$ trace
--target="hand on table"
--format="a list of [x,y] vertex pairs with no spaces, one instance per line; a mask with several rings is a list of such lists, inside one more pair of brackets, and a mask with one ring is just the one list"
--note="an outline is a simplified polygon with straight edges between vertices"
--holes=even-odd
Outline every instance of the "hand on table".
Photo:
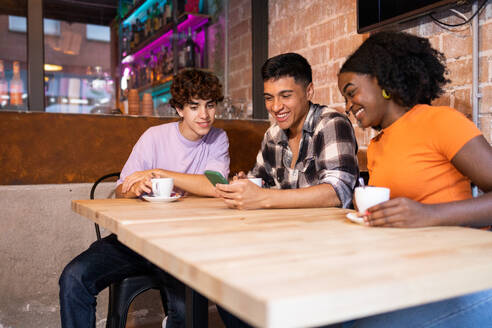
[[144,171],[137,171],[126,177],[122,185],[122,192],[126,193],[130,191],[134,193],[137,197],[144,193],[152,193],[152,186],[151,179],[158,177],[154,170],[146,170]]
[[399,227],[414,228],[435,225],[434,222],[435,217],[431,205],[428,205],[417,202],[407,198],[395,198],[368,208],[369,215],[364,216],[364,220],[367,225],[381,227]]
[[248,180],[240,177],[242,177],[241,173],[245,176],[243,172],[241,172],[236,176],[234,177],[230,184],[216,184],[216,194],[227,204],[229,208],[246,209],[250,209],[259,208],[264,190]]

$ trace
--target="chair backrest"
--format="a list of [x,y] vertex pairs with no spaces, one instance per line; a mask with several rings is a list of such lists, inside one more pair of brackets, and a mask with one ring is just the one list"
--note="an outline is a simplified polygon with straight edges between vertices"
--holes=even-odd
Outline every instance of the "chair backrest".
[[[94,196],[96,188],[99,184],[100,183],[109,178],[114,177],[118,177],[119,179],[120,173],[121,172],[116,172],[108,174],[107,174],[103,176],[96,180],[96,181],[93,185],[90,192],[90,198],[91,200],[94,199]],[[95,222],[95,227],[97,239],[100,240],[101,238],[100,229],[98,224],[96,223]]]

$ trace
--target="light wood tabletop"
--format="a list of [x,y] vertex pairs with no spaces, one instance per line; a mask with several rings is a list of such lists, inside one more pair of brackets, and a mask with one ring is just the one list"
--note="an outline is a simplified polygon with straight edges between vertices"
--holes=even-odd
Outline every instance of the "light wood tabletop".
[[330,208],[302,209],[280,209],[243,211],[228,209],[219,199],[187,197],[173,203],[150,203],[140,200],[114,200],[72,201],[73,210],[117,234],[119,240],[213,301],[255,326],[262,327],[308,327],[333,323],[426,303],[477,291],[492,288],[492,233],[476,229],[456,227],[440,227],[413,229],[371,228],[355,224],[344,217],[349,210]]

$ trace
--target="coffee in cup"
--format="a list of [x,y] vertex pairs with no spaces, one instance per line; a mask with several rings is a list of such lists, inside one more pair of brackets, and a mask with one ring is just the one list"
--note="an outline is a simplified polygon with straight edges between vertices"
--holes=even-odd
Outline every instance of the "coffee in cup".
[[170,197],[171,193],[173,189],[173,179],[171,178],[153,178],[155,179],[151,179],[153,195],[157,197]]
[[364,186],[355,188],[354,196],[358,211],[360,215],[364,215],[366,213],[367,209],[375,205],[383,202],[389,200],[390,194],[390,189],[384,187]]

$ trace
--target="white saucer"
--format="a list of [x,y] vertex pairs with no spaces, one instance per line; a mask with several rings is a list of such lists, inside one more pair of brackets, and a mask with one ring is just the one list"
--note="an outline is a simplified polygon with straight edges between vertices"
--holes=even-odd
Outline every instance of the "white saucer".
[[142,198],[150,202],[171,202],[175,201],[180,198],[181,198],[181,195],[176,195],[168,197],[159,196],[143,195]]
[[363,217],[358,216],[357,213],[351,212],[352,213],[347,213],[346,216],[348,219],[355,223],[361,224],[365,224],[364,223]]

